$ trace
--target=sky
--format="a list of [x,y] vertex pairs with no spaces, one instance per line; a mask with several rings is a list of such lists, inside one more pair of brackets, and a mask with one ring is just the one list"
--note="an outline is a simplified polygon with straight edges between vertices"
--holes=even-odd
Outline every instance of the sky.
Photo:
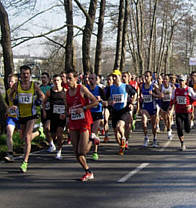
[[[65,14],[63,6],[62,8],[58,8],[52,11],[49,11],[37,17],[29,23],[22,27],[20,31],[16,34],[20,37],[25,36],[29,36],[36,35],[42,33],[44,33],[52,29],[60,27],[65,24]],[[17,18],[11,11],[9,18],[10,18],[10,22],[11,28],[14,28],[15,26],[20,24],[28,19],[39,11],[42,11],[56,4],[57,0],[37,0],[37,3],[34,12],[32,12],[28,10],[25,12],[23,11]],[[45,37],[40,39],[35,39],[31,41],[26,42],[26,43],[13,49],[14,54],[21,55],[25,55],[23,54],[34,56],[41,56],[44,54],[45,48],[46,47],[41,44],[45,41],[46,41]]]
[[[51,29],[57,28],[65,24],[65,20],[66,22],[64,7],[61,7],[41,15],[33,20],[19,31],[18,36],[28,36],[34,34],[32,35],[43,33],[50,30]],[[28,19],[34,14],[38,11],[40,11],[45,10],[45,9],[57,4],[58,0],[37,0],[37,3],[34,12],[30,11],[31,10],[22,11],[18,17],[17,17],[13,15],[13,10],[10,14],[10,24],[13,29],[15,26],[20,24]],[[37,39],[26,43],[13,49],[14,54],[21,55],[25,55],[23,54],[34,56],[43,56],[47,53],[46,52],[45,46],[42,45],[42,43],[47,40],[43,38],[41,39]],[[81,15],[80,17],[74,16],[74,24],[82,27],[85,23],[85,19],[84,16],[80,10]],[[79,37],[75,38],[75,39],[80,45],[82,40],[82,36],[78,36]],[[91,0],[80,0],[81,3],[89,2]],[[95,38],[93,39],[94,36],[92,36],[92,44],[95,43]],[[115,39],[114,38],[110,38],[109,40],[111,43],[111,39]],[[112,2],[115,1],[119,1],[117,0],[112,0]],[[76,5],[73,2],[73,6]]]

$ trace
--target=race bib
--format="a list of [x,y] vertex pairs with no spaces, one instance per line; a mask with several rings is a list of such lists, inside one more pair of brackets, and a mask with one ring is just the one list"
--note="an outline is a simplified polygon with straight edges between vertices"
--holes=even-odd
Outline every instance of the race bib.
[[177,104],[181,104],[185,105],[186,103],[186,97],[184,96],[177,96],[176,100],[177,98]]
[[125,101],[124,94],[114,94],[113,93],[112,98],[115,103],[125,103],[123,102]]
[[19,103],[20,104],[31,104],[32,102],[32,94],[30,93],[19,93],[18,97]]
[[152,95],[143,95],[144,104],[145,103],[151,103],[152,101]]
[[53,113],[56,114],[64,114],[65,112],[65,106],[63,105],[53,105]]
[[170,101],[171,99],[171,94],[169,93],[165,94],[164,93],[163,101]]
[[71,120],[78,120],[85,119],[84,111],[83,111],[80,113],[75,112],[78,110],[76,109],[71,109],[70,114],[71,112]]

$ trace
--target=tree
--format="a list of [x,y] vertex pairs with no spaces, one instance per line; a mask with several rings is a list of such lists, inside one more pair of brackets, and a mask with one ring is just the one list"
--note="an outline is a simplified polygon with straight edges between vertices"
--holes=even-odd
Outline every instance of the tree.
[[[122,51],[122,43],[123,31],[123,27],[124,17],[125,9],[124,0],[120,0],[119,7],[118,25],[117,30],[118,32],[117,33],[116,50],[115,61],[114,65],[114,69],[120,68],[121,55]],[[121,68],[120,70],[122,70]]]
[[11,44],[11,40],[10,27],[9,22],[8,15],[3,5],[0,0],[0,15],[1,37],[1,45],[3,50],[3,54],[4,72],[4,84],[6,89],[8,88],[8,84],[7,79],[8,81],[8,75],[14,71],[13,54]]
[[74,35],[73,28],[73,15],[72,0],[64,0],[64,7],[66,12],[67,30],[66,51],[65,49],[65,71],[67,72],[71,70],[75,69],[74,60],[74,54],[73,37],[73,33]]
[[97,0],[90,0],[90,3],[88,13],[82,6],[79,2],[78,0],[74,0],[78,6],[82,11],[84,14],[86,18],[86,23],[83,31],[82,48],[82,53],[83,67],[83,71],[85,75],[87,72],[92,71],[92,68],[90,60],[90,52],[91,38],[93,30],[93,28],[96,12],[97,4]]
[[100,11],[98,25],[97,42],[96,46],[95,63],[95,73],[98,74],[100,73],[101,69],[101,62],[102,48],[103,34],[104,18],[106,2],[106,0],[101,0],[100,5]]

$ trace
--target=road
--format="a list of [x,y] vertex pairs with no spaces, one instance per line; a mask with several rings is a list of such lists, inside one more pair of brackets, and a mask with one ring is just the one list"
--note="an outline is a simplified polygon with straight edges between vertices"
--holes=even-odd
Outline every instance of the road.
[[48,153],[44,150],[40,152],[33,153],[30,158],[29,171],[25,174],[20,173],[18,168],[21,162],[20,157],[15,163],[0,163],[0,208],[48,208],[50,207],[63,208],[67,207],[72,208],[100,208],[130,208],[196,208],[196,131],[194,128],[189,135],[185,135],[187,150],[183,152],[179,151],[180,144],[174,130],[175,135],[172,141],[167,141],[167,134],[162,132],[158,135],[159,147],[155,149],[151,147],[146,148],[142,148],[143,140],[142,130],[138,127],[131,135],[129,149],[124,157],[117,155],[118,147],[114,139],[112,131],[110,137],[112,138],[108,144],[101,143],[99,150],[100,155],[100,159],[96,161],[91,160],[91,153],[88,154],[88,162],[95,175],[95,180],[88,182],[80,182],[78,179],[83,175],[83,171],[77,162],[73,154],[71,145],[65,145],[63,149],[63,160],[59,161],[55,160],[55,153]]

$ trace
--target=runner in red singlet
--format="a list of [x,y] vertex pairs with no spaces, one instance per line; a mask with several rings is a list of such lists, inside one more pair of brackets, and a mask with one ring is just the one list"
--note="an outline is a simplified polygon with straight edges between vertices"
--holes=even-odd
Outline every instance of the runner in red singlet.
[[87,181],[91,179],[94,179],[94,176],[89,167],[86,160],[86,155],[89,151],[91,147],[93,141],[89,141],[89,137],[91,126],[93,122],[90,110],[89,109],[98,105],[98,101],[96,99],[89,91],[85,86],[76,83],[78,78],[77,72],[73,71],[72,71],[67,74],[67,83],[69,87],[67,92],[66,93],[66,101],[68,109],[69,119],[69,124],[70,136],[76,157],[79,162],[85,171],[85,175],[81,178],[81,181]]

